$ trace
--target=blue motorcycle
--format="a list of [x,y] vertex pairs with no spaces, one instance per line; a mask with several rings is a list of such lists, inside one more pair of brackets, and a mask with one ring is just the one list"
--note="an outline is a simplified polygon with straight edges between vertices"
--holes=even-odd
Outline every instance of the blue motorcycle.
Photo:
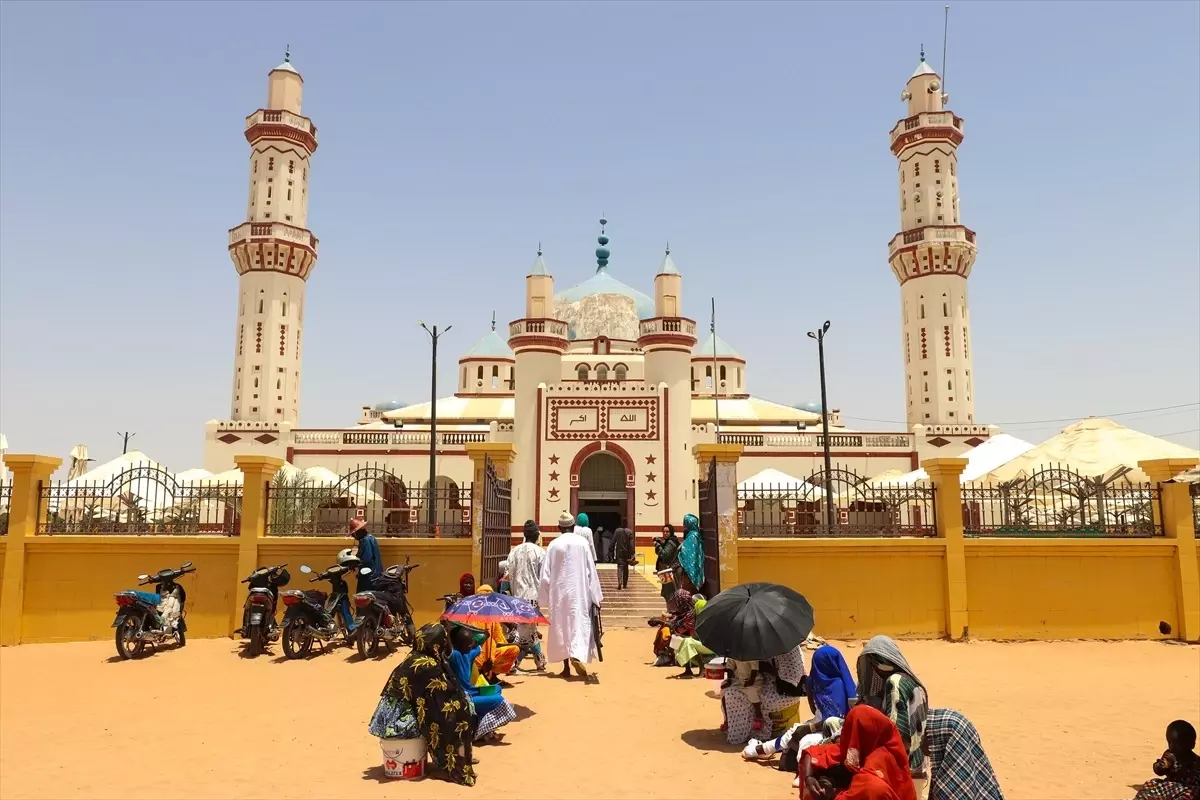
[[[357,562],[335,565],[310,578],[310,582],[329,581],[333,592],[289,590],[280,594],[286,609],[282,625],[282,643],[285,657],[289,659],[305,658],[311,652],[314,642],[319,642],[323,653],[325,643],[336,643],[348,646],[353,646],[355,623],[350,609],[348,587],[344,576],[357,569]],[[300,572],[307,575],[313,574],[313,570],[306,565],[301,565]]]

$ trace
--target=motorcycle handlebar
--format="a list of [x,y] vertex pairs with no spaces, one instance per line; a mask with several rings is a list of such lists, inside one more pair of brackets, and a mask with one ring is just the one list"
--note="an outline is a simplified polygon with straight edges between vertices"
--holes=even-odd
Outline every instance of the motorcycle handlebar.
[[[267,575],[278,572],[287,566],[286,561],[285,563],[266,568],[262,568],[254,571],[251,575],[241,581],[241,583],[247,583],[254,579],[255,576],[262,572]],[[193,569],[188,571],[194,571],[194,567]]]

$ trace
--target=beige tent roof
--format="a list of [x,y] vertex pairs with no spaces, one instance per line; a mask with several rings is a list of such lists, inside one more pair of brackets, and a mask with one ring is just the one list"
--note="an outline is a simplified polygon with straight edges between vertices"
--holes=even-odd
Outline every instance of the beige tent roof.
[[778,497],[787,496],[796,496],[819,497],[824,495],[824,489],[809,484],[805,481],[773,468],[767,468],[737,483],[738,488],[755,492],[761,492]]
[[1089,418],[1068,426],[1057,435],[978,478],[983,481],[1001,481],[1028,476],[1041,469],[1060,465],[1074,470],[1087,477],[1107,475],[1123,467],[1132,469],[1125,478],[1132,482],[1146,482],[1149,478],[1137,467],[1138,461],[1162,458],[1200,458],[1199,451],[1128,428],[1108,419]]

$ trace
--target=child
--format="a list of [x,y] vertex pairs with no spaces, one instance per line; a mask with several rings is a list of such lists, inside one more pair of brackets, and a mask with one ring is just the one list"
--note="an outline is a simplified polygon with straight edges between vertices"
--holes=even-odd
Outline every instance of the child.
[[1191,724],[1183,720],[1177,720],[1170,723],[1166,730],[1167,749],[1153,765],[1153,770],[1160,778],[1153,779],[1144,784],[1134,800],[1200,800],[1200,758],[1195,751],[1197,732]]

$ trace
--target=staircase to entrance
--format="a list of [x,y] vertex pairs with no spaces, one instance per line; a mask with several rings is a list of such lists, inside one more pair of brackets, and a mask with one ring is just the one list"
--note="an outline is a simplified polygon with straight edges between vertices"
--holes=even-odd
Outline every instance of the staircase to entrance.
[[647,619],[665,614],[666,606],[658,584],[634,567],[630,568],[628,587],[618,592],[618,574],[615,564],[598,564],[597,568],[604,597],[603,610],[603,624],[606,629],[627,628],[647,628]]

